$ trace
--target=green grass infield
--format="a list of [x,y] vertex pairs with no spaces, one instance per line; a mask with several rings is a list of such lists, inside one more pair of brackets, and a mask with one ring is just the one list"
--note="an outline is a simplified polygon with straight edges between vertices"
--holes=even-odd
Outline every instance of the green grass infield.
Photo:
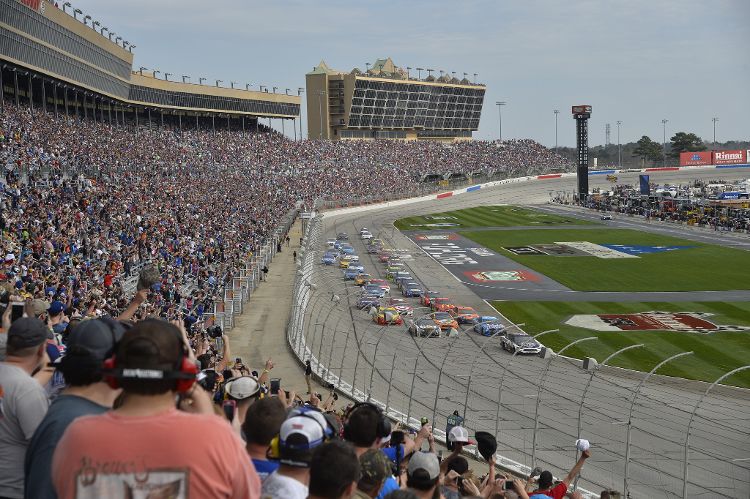
[[594,223],[572,217],[568,217],[545,213],[531,209],[508,205],[491,205],[405,218],[396,221],[395,226],[400,230],[429,230],[457,228],[458,229],[480,227],[546,226],[551,225],[590,225]]
[[[685,356],[663,366],[657,373],[677,377],[713,382],[725,373],[747,364],[750,357],[750,331],[719,331],[707,333],[679,331],[674,330],[608,331],[604,332],[565,324],[571,317],[580,315],[615,314],[631,314],[651,311],[672,312],[707,312],[715,315],[705,316],[706,320],[718,325],[733,326],[750,326],[750,303],[704,302],[657,303],[639,302],[617,303],[605,302],[492,302],[493,306],[514,323],[525,323],[524,330],[530,334],[551,329],[560,329],[560,333],[549,333],[540,338],[541,342],[556,351],[576,339],[592,336],[599,338],[573,346],[565,351],[564,355],[577,358],[592,357],[600,361],[612,353],[626,346],[642,343],[643,347],[624,352],[610,361],[610,365],[647,372],[662,360],[681,352],[692,351],[692,355]],[[750,388],[750,371],[744,371],[724,380],[724,384]]]
[[[552,230],[531,230],[463,231],[461,235],[514,260],[574,290],[581,291],[688,291],[711,290],[741,290],[750,289],[750,254],[746,251],[649,233],[623,229],[556,229]],[[523,247],[536,244],[552,244],[556,242],[587,242],[597,244],[610,244],[652,246],[687,246],[677,250],[641,254],[636,258],[601,258],[593,256],[554,256],[543,254],[519,255],[505,249]]]

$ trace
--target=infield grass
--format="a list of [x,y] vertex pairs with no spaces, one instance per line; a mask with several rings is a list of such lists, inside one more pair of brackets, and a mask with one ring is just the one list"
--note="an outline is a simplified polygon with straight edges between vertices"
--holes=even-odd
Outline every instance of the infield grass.
[[[633,292],[660,291],[741,290],[750,289],[750,253],[742,250],[695,242],[651,233],[622,229],[557,229],[543,230],[463,231],[461,235],[516,261],[574,290],[581,291],[628,291]],[[558,242],[564,241],[587,241],[592,243],[655,246],[690,246],[690,248],[658,253],[643,254],[636,258],[603,259],[592,256],[577,256],[517,255],[503,248]]]
[[[564,354],[576,358],[592,357],[601,361],[610,354],[628,345],[641,343],[645,346],[628,351],[610,360],[610,365],[647,372],[659,362],[675,354],[686,351],[693,351],[692,355],[685,356],[663,366],[657,373],[666,375],[712,382],[728,371],[747,364],[750,357],[750,331],[737,332],[694,333],[670,331],[642,331],[600,332],[565,325],[564,321],[575,314],[608,314],[656,311],[679,312],[708,312],[716,314],[708,319],[718,325],[750,325],[750,302],[683,302],[661,303],[639,302],[618,303],[604,302],[492,302],[493,306],[514,323],[525,323],[525,331],[532,335],[536,332],[559,328],[561,332],[547,334],[540,338],[541,342],[556,351],[576,339],[595,335],[599,340],[588,341],[567,349]],[[744,371],[724,380],[724,384],[750,388],[750,371]]]
[[[575,225],[591,225],[595,223],[571,217],[567,217],[544,213],[536,210],[508,205],[492,205],[478,207],[405,218],[396,221],[395,226],[400,230],[437,230],[449,228],[498,227],[560,225],[564,224]],[[430,227],[429,224],[452,223],[458,225],[449,227]]]

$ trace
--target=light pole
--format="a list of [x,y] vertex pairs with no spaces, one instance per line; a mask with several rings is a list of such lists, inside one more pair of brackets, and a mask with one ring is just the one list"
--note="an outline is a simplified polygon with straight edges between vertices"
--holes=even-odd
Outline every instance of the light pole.
[[418,67],[416,68],[415,68],[418,72],[418,80],[422,81],[421,80],[421,71],[425,69],[424,68]]
[[555,115],[555,152],[558,153],[558,116],[560,112],[560,111],[556,109],[553,111]]
[[618,168],[621,168],[621,152],[620,131],[620,127],[622,123],[622,121],[618,120],[617,122],[616,120],[617,127],[617,131],[618,151]]
[[704,399],[714,387],[716,385],[725,379],[739,372],[750,369],[750,365],[745,365],[726,373],[713,382],[699,398],[691,414],[687,428],[686,438],[683,453],[683,465],[684,469],[683,478],[683,489],[682,498],[687,499],[687,493],[689,464],[688,460],[689,450],[690,432],[695,414],[696,414],[697,410]]
[[712,118],[713,126],[713,137],[714,151],[716,148],[716,124],[719,119],[718,117],[714,117]]
[[655,366],[642,378],[635,391],[632,398],[627,423],[626,445],[625,466],[624,474],[623,495],[624,497],[628,497],[629,490],[628,478],[630,454],[631,435],[632,423],[632,416],[636,400],[642,387],[645,383],[660,367],[673,360],[693,353],[691,350],[674,355],[662,361]]
[[583,342],[593,340],[598,340],[598,337],[594,336],[581,338],[567,344],[556,353],[550,351],[550,355],[545,365],[543,373],[538,386],[538,390],[536,400],[534,422],[534,428],[532,438],[532,449],[531,466],[536,467],[536,447],[538,430],[539,416],[539,410],[541,398],[541,393],[552,361],[555,357],[560,355],[569,348]]
[[499,141],[502,142],[502,121],[501,110],[502,106],[506,105],[506,101],[497,101],[496,104],[498,106],[499,120]]
[[300,123],[299,127],[300,131],[300,141],[304,140],[303,139],[302,128],[302,122],[303,118],[302,113],[301,94],[305,91],[302,87],[298,88],[298,96],[300,96]]
[[191,77],[188,75],[182,75],[182,81],[183,83],[187,83],[187,80]]
[[670,120],[664,119],[661,120],[661,121],[663,125],[663,166],[665,166],[666,162],[666,123]]

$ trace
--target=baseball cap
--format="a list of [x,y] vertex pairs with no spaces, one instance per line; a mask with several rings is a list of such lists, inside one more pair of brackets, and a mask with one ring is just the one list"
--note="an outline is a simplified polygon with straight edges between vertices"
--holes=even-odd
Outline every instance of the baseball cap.
[[538,485],[540,489],[545,489],[551,486],[553,482],[553,476],[550,471],[544,470],[540,475],[538,481]]
[[56,315],[64,311],[65,307],[63,303],[59,301],[53,301],[47,310],[48,313],[52,315]]
[[31,303],[34,315],[38,316],[48,311],[50,307],[50,303],[48,301],[40,299],[34,299]]
[[296,467],[309,467],[313,449],[325,442],[327,423],[321,412],[310,409],[297,409],[292,411],[287,419],[282,423],[279,433],[279,445],[280,463]]
[[417,471],[422,470],[427,473],[430,480],[434,480],[439,476],[440,468],[437,456],[433,453],[423,452],[419,451],[419,452],[414,453],[410,459],[407,470],[409,476],[413,476]]
[[19,349],[34,347],[42,344],[48,339],[49,331],[46,325],[39,319],[35,317],[22,317],[13,322],[8,332],[7,344]]
[[226,394],[233,399],[238,400],[243,400],[254,396],[258,394],[260,390],[260,386],[257,380],[250,376],[241,376],[230,379],[226,382],[224,388]]
[[475,442],[469,439],[469,434],[466,428],[460,426],[456,426],[451,429],[448,437],[449,441],[467,444],[474,444]]
[[68,336],[67,341],[67,346],[70,352],[80,352],[85,354],[94,360],[101,362],[112,355],[116,345],[120,340],[125,332],[125,327],[116,321],[110,318],[101,318],[83,321],[74,327]]
[[375,449],[370,449],[361,455],[359,459],[361,474],[360,482],[364,482],[368,485],[375,486],[391,474],[391,466],[389,460],[382,451]]
[[146,319],[137,323],[124,333],[117,346],[116,353],[118,367],[123,368],[169,371],[173,370],[184,349],[179,332],[175,326],[165,321],[158,319]]
[[497,448],[497,442],[495,436],[490,433],[481,431],[477,431],[475,435],[477,443],[477,447],[480,454],[484,459],[489,461],[490,457],[496,452]]

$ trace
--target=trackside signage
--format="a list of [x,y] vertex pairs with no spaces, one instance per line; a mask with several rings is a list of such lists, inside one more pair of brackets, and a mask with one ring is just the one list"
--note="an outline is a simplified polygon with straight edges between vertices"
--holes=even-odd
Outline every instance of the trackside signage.
[[730,150],[728,151],[716,151],[714,154],[714,164],[718,165],[733,164],[742,164],[746,163],[746,150]]
[[708,165],[712,165],[712,153],[708,151],[704,151],[702,152],[684,152],[680,153],[680,166],[687,166]]
[[36,11],[39,11],[41,3],[42,0],[20,0],[20,3]]

